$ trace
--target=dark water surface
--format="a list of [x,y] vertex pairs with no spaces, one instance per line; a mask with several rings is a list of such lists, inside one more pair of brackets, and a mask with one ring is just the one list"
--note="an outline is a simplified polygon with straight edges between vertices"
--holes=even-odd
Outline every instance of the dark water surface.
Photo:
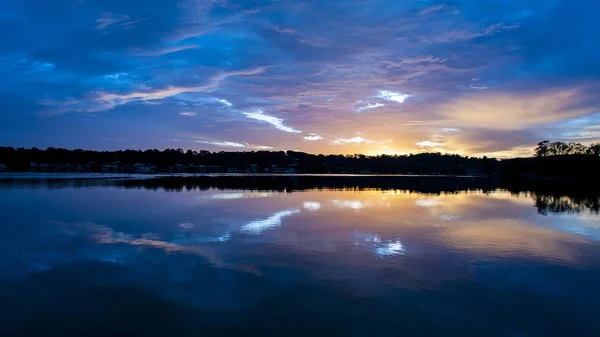
[[416,188],[356,188],[352,187],[296,189],[248,186],[220,188],[183,183],[179,188],[151,184],[124,188],[124,184],[62,184],[57,185],[0,184],[0,336],[438,336],[600,336],[600,218],[597,213],[599,198],[529,192],[513,193],[499,189],[473,190],[460,184],[438,189],[427,181]]

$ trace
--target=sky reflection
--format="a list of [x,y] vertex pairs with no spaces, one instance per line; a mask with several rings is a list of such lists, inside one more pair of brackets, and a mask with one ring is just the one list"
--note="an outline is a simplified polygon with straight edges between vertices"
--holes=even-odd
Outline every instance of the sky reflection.
[[[440,280],[466,277],[460,271],[439,269],[440,261],[470,257],[480,261],[501,261],[512,258],[524,264],[532,262],[586,268],[599,259],[593,256],[600,246],[600,228],[597,215],[569,213],[542,216],[535,208],[535,196],[497,191],[487,194],[475,191],[435,194],[410,193],[406,191],[350,190],[315,190],[293,193],[234,191],[219,192],[207,191],[158,192],[97,187],[92,194],[86,189],[0,189],[0,199],[9,211],[0,238],[0,253],[5,257],[0,264],[1,275],[8,278],[51,270],[65,264],[89,261],[100,261],[135,267],[150,254],[185,255],[199,258],[195,263],[207,263],[213,267],[261,273],[276,266],[298,270],[321,277],[355,278],[351,274],[329,275],[311,263],[297,263],[313,256],[330,269],[377,270],[385,260],[396,270],[403,271],[407,262],[418,263],[411,276],[431,283],[430,273],[436,269]],[[42,205],[36,213],[29,210],[32,204]],[[167,259],[156,260],[158,264],[169,263]],[[255,261],[250,256],[269,257]],[[281,261],[274,256],[288,257]],[[356,276],[362,285],[364,278]]]
[[[103,186],[81,188],[65,187],[57,189],[0,187],[0,203],[3,211],[0,232],[0,304],[0,331],[36,331],[20,335],[110,336],[129,328],[130,334],[178,336],[225,335],[312,336],[350,335],[394,336],[399,335],[438,336],[449,330],[465,336],[481,336],[486,331],[495,331],[489,336],[593,336],[599,325],[593,318],[600,296],[600,228],[594,198],[556,198],[530,193],[464,191],[452,193],[414,193],[403,190],[311,190],[284,192],[249,190],[183,189],[179,192],[144,189],[125,189]],[[294,335],[286,333],[299,321],[303,322]],[[71,333],[56,332],[71,329],[82,329]]]

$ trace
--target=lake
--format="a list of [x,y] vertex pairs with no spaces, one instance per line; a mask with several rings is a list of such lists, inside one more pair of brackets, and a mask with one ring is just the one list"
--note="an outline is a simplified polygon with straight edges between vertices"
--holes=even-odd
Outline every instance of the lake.
[[100,180],[9,181],[0,184],[0,336],[469,336],[597,336],[600,329],[600,194],[574,195],[534,191],[512,191],[466,178],[388,178],[388,182],[353,177],[322,177],[311,180],[288,177],[271,178],[241,177],[235,181],[206,177],[196,179]]

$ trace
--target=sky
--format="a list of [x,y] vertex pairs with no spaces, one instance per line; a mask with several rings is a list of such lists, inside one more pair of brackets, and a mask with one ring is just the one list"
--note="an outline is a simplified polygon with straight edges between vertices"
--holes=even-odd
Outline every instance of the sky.
[[536,144],[544,139],[588,143],[600,141],[600,46],[597,35],[600,30],[600,2],[596,0],[468,0],[442,1],[418,0],[143,0],[0,0],[0,146],[85,148],[98,150],[168,148],[218,151],[293,150],[315,153],[399,154],[429,152],[502,157],[531,155]]

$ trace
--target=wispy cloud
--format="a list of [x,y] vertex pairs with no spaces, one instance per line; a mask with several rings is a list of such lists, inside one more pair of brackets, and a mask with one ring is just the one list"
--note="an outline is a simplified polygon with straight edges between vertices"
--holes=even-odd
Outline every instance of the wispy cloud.
[[144,51],[136,51],[135,54],[141,56],[160,56],[177,52],[187,50],[199,48],[200,46],[196,44],[190,44],[192,45],[172,46],[154,50]]
[[305,140],[312,141],[321,140],[322,138],[321,136],[311,133],[304,137]]
[[287,126],[283,124],[283,119],[276,117],[264,114],[263,110],[258,110],[255,112],[245,112],[243,113],[246,117],[260,121],[266,122],[266,123],[270,124],[276,128],[285,132],[292,133],[301,133],[302,131],[294,129],[294,128]]
[[458,128],[443,128],[442,131],[446,133],[454,133],[461,132],[462,130]]
[[390,101],[393,101],[399,103],[403,103],[406,99],[410,97],[410,95],[389,91],[380,91],[378,95],[376,97]]
[[190,117],[196,116],[196,113],[194,112],[181,112],[180,114],[181,116]]
[[128,28],[140,22],[148,20],[150,18],[143,18],[134,20],[130,20],[130,15],[117,15],[110,13],[106,13],[96,20],[96,30],[104,30],[113,25],[117,24],[121,27]]
[[254,145],[246,143],[235,142],[229,141],[224,141],[212,140],[214,141],[206,140],[200,140],[196,141],[198,143],[215,146],[220,147],[243,148],[249,149],[260,150],[271,150],[274,148],[273,147],[261,145]]
[[415,144],[422,148],[425,147],[437,147],[445,144],[431,141],[422,141]]
[[[266,69],[266,66],[252,69],[219,73],[215,75],[204,85],[187,87],[183,86],[169,86],[159,89],[150,89],[143,91],[137,91],[126,93],[112,93],[101,91],[92,92],[86,97],[82,99],[72,99],[60,101],[48,99],[43,100],[39,103],[54,108],[49,112],[52,114],[60,114],[70,112],[94,112],[110,110],[118,106],[134,102],[144,102],[161,100],[186,93],[194,93],[214,90],[219,87],[223,81],[232,76],[248,76],[260,74]],[[221,103],[230,106],[225,101]]]
[[96,30],[103,30],[107,28],[107,27],[111,25],[129,20],[129,16],[127,15],[115,15],[108,13],[106,13],[101,17],[96,20],[97,25],[96,26]]
[[474,127],[496,129],[522,129],[542,124],[583,116],[597,111],[597,101],[586,102],[581,90],[577,89],[551,90],[539,93],[506,94],[498,93],[482,93],[458,98],[453,102],[440,107],[440,110],[444,116],[455,124],[466,127]]
[[435,5],[427,7],[423,9],[419,12],[420,15],[424,15],[439,11],[440,10],[446,7],[442,4],[439,5]]
[[342,138],[334,140],[333,143],[334,144],[340,145],[345,144],[349,144],[353,143],[356,144],[360,143],[371,142],[361,137],[353,137],[355,138],[350,138],[346,139]]
[[[358,112],[364,111],[365,110],[374,109],[385,106],[385,104],[380,103],[370,104],[372,103],[367,103],[367,105],[359,107],[355,110]],[[359,103],[361,103],[360,101]]]
[[228,101],[224,99],[218,99],[218,101],[228,107],[230,107],[234,105]]

